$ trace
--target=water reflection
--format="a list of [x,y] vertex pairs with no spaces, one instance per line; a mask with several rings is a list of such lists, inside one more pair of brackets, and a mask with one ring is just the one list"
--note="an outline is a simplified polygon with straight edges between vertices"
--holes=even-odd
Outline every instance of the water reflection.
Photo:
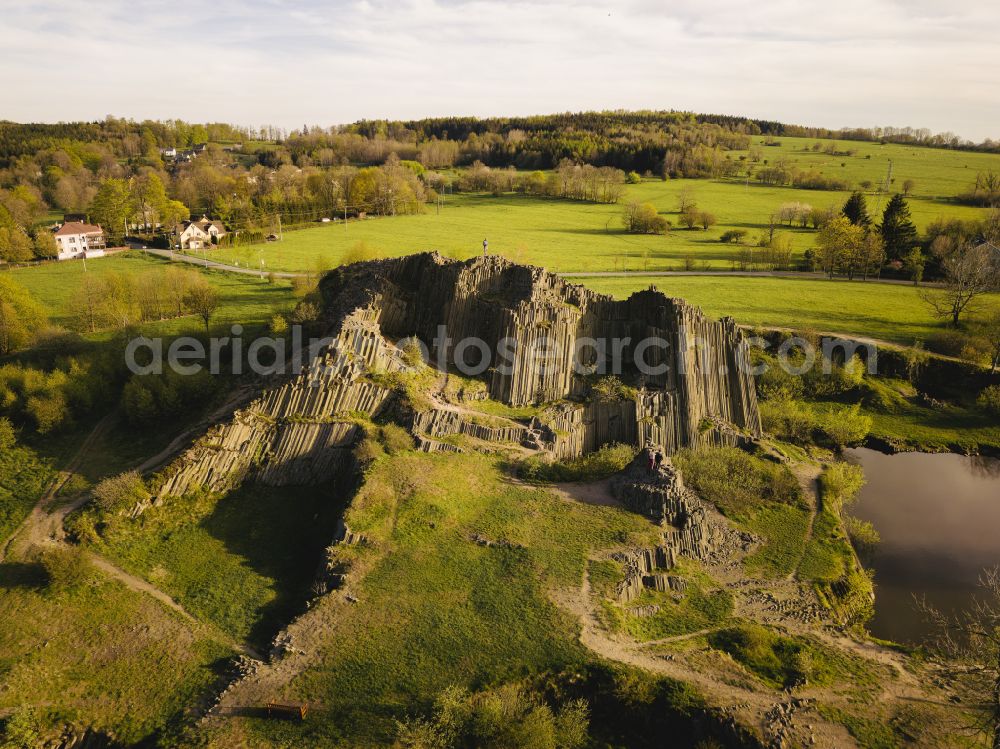
[[913,597],[925,595],[930,604],[947,613],[965,608],[979,591],[978,581],[983,570],[1000,564],[1000,460],[947,454],[908,453],[887,455],[866,449],[847,450],[849,459],[862,465],[868,480],[857,503],[847,511],[874,524],[883,541],[863,561],[875,569],[876,591],[876,614],[868,626],[874,635],[899,641],[918,642],[929,632],[929,626],[915,608]]

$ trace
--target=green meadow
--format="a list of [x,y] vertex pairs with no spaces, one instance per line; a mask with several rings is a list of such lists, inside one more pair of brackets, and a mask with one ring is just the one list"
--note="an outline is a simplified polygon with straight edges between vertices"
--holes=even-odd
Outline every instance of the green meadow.
[[[855,281],[728,276],[688,276],[652,277],[637,274],[626,277],[595,277],[574,279],[598,291],[622,298],[653,284],[669,296],[682,298],[700,307],[712,317],[732,316],[740,324],[768,327],[809,328],[819,331],[843,332],[874,337],[909,346],[943,329],[942,323],[931,315],[930,308],[921,298],[918,288],[907,285]],[[982,307],[1000,307],[1000,293],[984,298]]]
[[[332,223],[284,233],[283,241],[237,249],[216,249],[215,258],[258,268],[262,258],[268,271],[308,270],[337,264],[361,241],[381,256],[396,256],[432,249],[461,259],[481,252],[483,239],[488,238],[491,252],[560,272],[677,270],[688,260],[700,269],[729,270],[737,248],[718,240],[729,229],[748,230],[748,240],[767,228],[769,215],[786,202],[803,202],[818,208],[843,205],[850,192],[766,186],[740,178],[661,180],[650,176],[639,184],[628,186],[620,204],[610,205],[510,194],[497,196],[474,193],[447,194],[440,210],[430,204],[422,214]],[[984,217],[986,210],[955,204],[953,197],[970,188],[978,171],[1000,171],[1000,155],[857,142],[783,138],[778,146],[763,146],[763,138],[755,138],[752,148],[762,156],[757,168],[783,159],[803,170],[820,170],[824,175],[848,180],[858,190],[864,181],[883,184],[890,159],[893,164],[892,191],[901,191],[904,180],[915,182],[909,202],[914,222],[921,231],[938,217],[973,219]],[[674,225],[668,236],[634,235],[624,232],[621,223],[622,204],[632,201],[650,202]],[[713,213],[718,222],[708,230],[682,228],[678,220],[678,200],[682,191],[689,191],[700,210]],[[795,259],[814,244],[815,230],[784,226],[780,230],[789,236]],[[811,151],[813,143],[834,143],[838,149],[857,151],[854,156],[835,156]],[[868,194],[869,211],[877,220],[888,198]],[[733,159],[745,156],[746,152],[732,152]]]
[[[160,272],[170,265],[169,261],[137,252],[129,252],[84,262],[78,261],[53,262],[5,271],[9,277],[29,291],[47,310],[50,322],[65,326],[70,325],[76,313],[73,301],[86,273],[103,276],[115,274],[138,276]],[[214,316],[214,325],[239,323],[249,327],[269,321],[276,309],[291,308],[294,304],[289,282],[278,280],[273,283],[253,277],[205,270],[184,263],[183,268],[202,273],[219,294],[220,304]],[[181,318],[147,324],[147,329],[162,335],[174,335],[203,329],[202,323],[194,315]]]

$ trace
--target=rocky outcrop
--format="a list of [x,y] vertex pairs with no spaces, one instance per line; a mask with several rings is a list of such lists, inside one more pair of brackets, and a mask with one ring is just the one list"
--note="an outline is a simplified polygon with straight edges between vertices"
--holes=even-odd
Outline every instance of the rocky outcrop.
[[[554,403],[529,424],[492,423],[444,408],[425,408],[414,415],[411,426],[421,450],[458,450],[447,438],[461,434],[477,440],[547,450],[560,458],[578,456],[612,442],[662,444],[668,454],[683,446],[711,443],[732,444],[758,436],[760,429],[754,385],[747,369],[747,346],[732,320],[710,321],[697,309],[650,288],[621,302],[566,281],[541,269],[516,265],[496,256],[460,262],[427,253],[346,266],[330,273],[321,282],[328,339],[294,375],[279,379],[227,422],[212,429],[164,472],[160,495],[179,495],[199,486],[223,492],[248,479],[274,485],[319,483],[331,477],[349,460],[347,451],[361,434],[356,421],[382,414],[398,389],[392,377],[409,369],[400,350],[389,341],[415,336],[425,344],[434,360],[448,366],[481,364],[482,347],[457,345],[465,338],[481,340],[492,357],[481,370],[490,397],[509,405]],[[621,353],[621,379],[640,385],[627,400],[583,402],[593,377],[611,365],[615,350]],[[639,340],[658,339],[664,344],[647,350],[643,359],[650,366],[668,365],[656,374],[641,375],[635,361]]]
[[682,593],[687,585],[681,578],[664,574],[676,566],[678,558],[682,556],[703,561],[714,561],[730,557],[737,548],[746,549],[753,540],[731,529],[714,508],[710,507],[684,486],[681,475],[666,457],[659,467],[649,468],[649,457],[656,448],[648,447],[622,472],[612,479],[611,489],[616,498],[628,508],[657,522],[662,526],[661,543],[652,548],[638,548],[617,552],[611,557],[622,565],[625,575],[616,587],[615,594],[618,601],[628,603],[639,597],[644,589]]

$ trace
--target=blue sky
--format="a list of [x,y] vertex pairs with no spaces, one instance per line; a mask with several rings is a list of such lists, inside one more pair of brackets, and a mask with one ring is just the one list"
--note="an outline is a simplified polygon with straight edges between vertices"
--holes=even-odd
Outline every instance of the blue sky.
[[218,0],[214,3],[100,0],[0,0],[0,118],[22,121],[59,121],[117,116],[221,121],[292,128],[341,123],[367,117],[408,118],[451,114],[498,115],[622,108],[670,108],[745,115],[827,127],[884,125],[926,127],[978,140],[1000,137],[1000,81],[995,42],[1000,33],[1000,6],[991,2],[911,0],[763,1],[713,0],[635,0],[630,2],[463,0],[320,2],[313,0]]

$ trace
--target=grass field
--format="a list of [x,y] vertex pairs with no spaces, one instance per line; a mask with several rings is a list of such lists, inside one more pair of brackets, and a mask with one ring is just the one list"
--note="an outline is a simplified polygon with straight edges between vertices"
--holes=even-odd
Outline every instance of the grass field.
[[[28,290],[48,311],[50,322],[65,326],[70,324],[74,315],[73,298],[80,286],[85,273],[101,276],[119,273],[131,276],[160,272],[170,265],[168,261],[136,252],[130,252],[87,261],[86,266],[80,261],[55,262],[5,271],[16,282]],[[253,277],[220,272],[199,270],[194,266],[184,263],[183,268],[202,273],[219,292],[220,304],[212,323],[221,327],[237,322],[247,326],[269,321],[276,310],[294,306],[290,285],[284,281],[267,282]],[[163,335],[179,334],[192,330],[199,331],[204,328],[198,318],[188,317],[147,324],[146,330]]]
[[[558,271],[676,270],[687,255],[700,267],[729,270],[736,248],[718,242],[726,229],[747,229],[752,236],[765,228],[769,215],[785,202],[800,201],[816,207],[841,206],[849,193],[764,186],[740,179],[710,180],[663,180],[651,178],[627,188],[622,204],[631,200],[650,202],[676,226],[668,236],[640,236],[624,233],[620,219],[622,206],[508,195],[450,194],[439,214],[431,205],[424,214],[330,224],[285,233],[283,241],[239,250],[215,250],[215,257],[257,266],[262,256],[269,270],[312,270],[318,262],[334,266],[360,240],[384,256],[395,256],[434,249],[462,259],[481,251],[483,237],[489,239],[491,252]],[[860,181],[884,182],[889,159],[893,161],[894,191],[908,178],[917,183],[909,200],[913,219],[920,230],[937,217],[975,218],[985,216],[985,210],[957,205],[950,198],[970,188],[978,170],[1000,171],[1000,155],[836,141],[838,149],[857,149],[856,156],[835,156],[809,151],[814,139],[783,138],[779,147],[758,145],[763,139],[755,138],[755,146],[770,164],[782,158],[806,169],[849,180],[857,187]],[[714,213],[719,223],[708,231],[683,229],[677,225],[678,195],[689,188],[700,209]],[[814,243],[814,230],[785,227],[797,258]],[[869,210],[877,219],[887,199],[869,195]]]
[[[942,323],[931,315],[929,308],[913,286],[825,280],[727,276],[717,277],[703,276],[647,277],[638,274],[628,277],[599,277],[574,279],[595,290],[621,298],[654,284],[669,296],[682,298],[701,307],[710,317],[732,316],[741,324],[851,333],[889,340],[909,346],[943,329]],[[984,299],[984,305],[1000,307],[1000,293]]]
[[228,647],[207,635],[203,628],[195,628],[151,598],[135,592],[92,571],[91,577],[69,588],[54,588],[46,583],[45,573],[39,565],[27,562],[0,563],[0,671],[4,687],[0,691],[0,714],[24,706],[34,706],[37,717],[47,723],[73,723],[113,734],[119,742],[130,745],[166,731],[218,679],[223,661],[233,653]]

